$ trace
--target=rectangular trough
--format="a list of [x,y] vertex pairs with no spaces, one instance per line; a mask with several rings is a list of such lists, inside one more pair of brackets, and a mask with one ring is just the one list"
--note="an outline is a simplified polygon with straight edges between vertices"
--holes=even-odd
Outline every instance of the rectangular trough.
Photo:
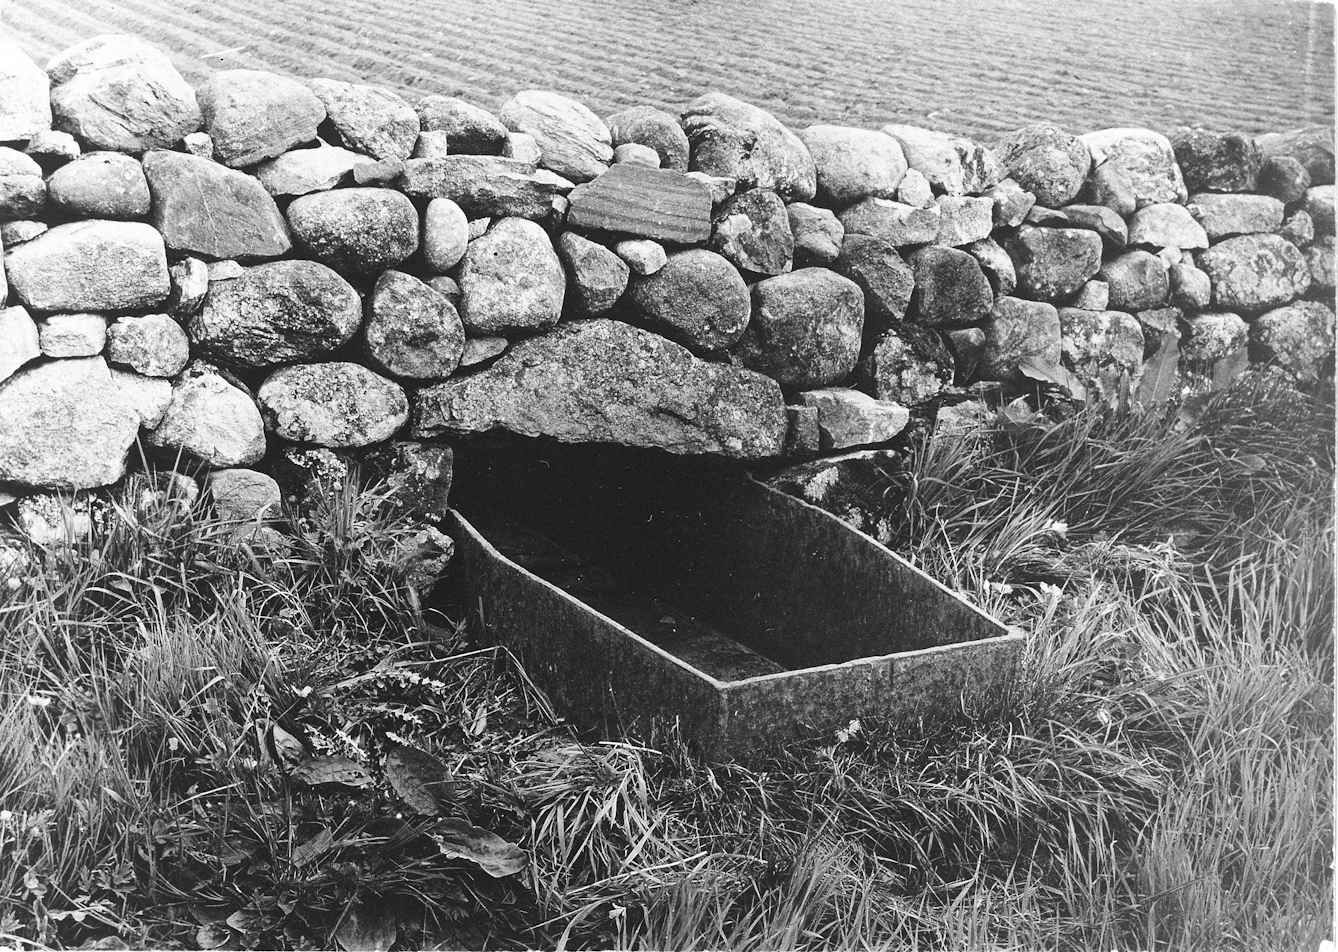
[[724,759],[842,726],[855,716],[928,717],[1000,686],[1013,676],[1023,639],[877,542],[829,514],[727,467],[650,454],[543,445],[517,453],[500,452],[458,470],[450,523],[464,605],[484,640],[510,647],[561,712],[577,725],[612,737],[674,722],[690,745],[704,755]]

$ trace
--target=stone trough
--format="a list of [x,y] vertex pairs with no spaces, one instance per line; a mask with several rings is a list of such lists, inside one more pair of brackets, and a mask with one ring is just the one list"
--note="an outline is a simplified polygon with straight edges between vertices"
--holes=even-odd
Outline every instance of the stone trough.
[[932,718],[1003,687],[1015,671],[1023,639],[870,538],[817,508],[773,489],[727,464],[631,451],[532,443],[459,459],[449,528],[457,543],[455,567],[467,615],[485,642],[507,645],[563,714],[579,727],[608,736],[648,733],[673,725],[699,754],[721,759],[745,757],[768,746],[845,727],[855,717]]

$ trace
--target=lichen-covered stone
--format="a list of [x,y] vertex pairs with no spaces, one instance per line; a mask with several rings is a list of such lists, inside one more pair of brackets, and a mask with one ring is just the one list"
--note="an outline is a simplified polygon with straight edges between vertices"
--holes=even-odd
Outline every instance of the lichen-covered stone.
[[1211,281],[1207,274],[1192,264],[1183,262],[1171,265],[1168,273],[1172,304],[1185,310],[1196,311],[1207,309],[1211,302]]
[[171,453],[178,453],[211,467],[250,466],[262,460],[266,449],[265,433],[260,414],[251,395],[233,384],[213,366],[201,361],[194,361],[174,383],[170,404],[159,425],[147,434],[145,439],[148,444]]
[[211,471],[204,478],[204,484],[217,516],[223,521],[240,523],[279,518],[282,514],[282,501],[280,487],[272,477],[252,469],[240,468],[225,468]]
[[791,270],[793,263],[793,238],[785,205],[777,193],[764,189],[752,189],[735,195],[720,206],[715,215],[715,228],[709,244],[710,249],[720,254],[741,270],[759,275],[778,275]]
[[870,354],[860,364],[861,387],[878,399],[910,407],[920,406],[937,397],[954,379],[955,365],[951,353],[937,332],[912,324],[904,324],[879,336]]
[[1129,220],[1128,244],[1156,249],[1171,248],[1182,250],[1196,250],[1208,248],[1209,243],[1208,236],[1203,227],[1184,205],[1169,203],[1157,203],[1141,207]]
[[124,475],[127,454],[139,430],[140,416],[114,381],[105,361],[100,356],[33,363],[0,383],[0,482],[56,489],[85,489],[113,484]]
[[[1079,137],[1090,150],[1096,165],[1108,165],[1126,174],[1132,188],[1137,209],[1159,203],[1183,203],[1188,195],[1171,143],[1165,136],[1147,129],[1114,128],[1088,133]],[[1096,204],[1110,204],[1099,199]]]
[[704,249],[691,249],[670,255],[665,265],[650,275],[638,277],[631,282],[629,300],[634,311],[654,330],[694,350],[719,351],[731,346],[742,336],[749,321],[751,306],[748,288],[739,272],[722,256]]
[[231,168],[242,168],[279,156],[295,146],[314,140],[320,123],[326,118],[325,108],[311,90],[296,80],[270,72],[246,69],[216,71],[200,88],[198,94],[205,130],[213,141],[215,159]]
[[316,260],[340,272],[355,275],[370,275],[399,265],[417,250],[419,239],[419,214],[407,197],[397,191],[381,188],[347,188],[301,196],[288,205],[287,217],[295,241]]
[[1010,296],[1016,288],[1017,280],[1015,267],[1007,252],[993,238],[968,243],[962,249],[976,259],[988,281],[995,296]]
[[272,197],[254,177],[222,166],[210,160],[174,152],[154,151],[144,156],[143,165],[153,201],[153,223],[171,250],[218,259],[261,259],[278,257],[292,248],[288,228]]
[[267,430],[287,440],[336,448],[364,446],[390,439],[407,421],[409,409],[407,397],[399,385],[359,364],[348,362],[327,362],[284,367],[273,372],[261,385],[257,395]]
[[1136,210],[1138,203],[1132,177],[1121,162],[1108,162],[1097,165],[1092,171],[1079,195],[1080,201],[1106,207],[1126,218]]
[[1321,291],[1328,292],[1331,300],[1335,285],[1335,236],[1328,235],[1315,241],[1304,253],[1311,275],[1311,291]]
[[1036,203],[1036,197],[1030,192],[1024,190],[1017,182],[1010,178],[1006,178],[984,192],[983,197],[989,198],[993,204],[993,220],[996,227],[1016,227],[1021,224]]
[[1051,304],[1008,297],[1002,297],[996,300],[988,320],[984,325],[985,339],[976,370],[978,376],[986,380],[1015,381],[1025,379],[1018,365],[1023,358],[1037,358],[1059,366],[1062,350],[1062,336],[1058,311]]
[[186,323],[192,344],[206,355],[245,367],[262,368],[290,362],[320,358],[346,343],[356,332],[362,320],[362,306],[355,290],[333,270],[314,261],[290,260],[248,267],[238,279],[214,283],[201,311]]
[[933,327],[958,327],[978,323],[990,312],[994,297],[989,283],[975,258],[962,250],[932,245],[921,249],[912,256],[910,262],[915,278],[915,287],[912,297],[912,317],[916,322]]
[[1092,161],[1089,149],[1080,139],[1049,123],[1034,123],[1005,136],[995,151],[1006,173],[1023,188],[1034,194],[1037,202],[1044,206],[1058,208],[1071,202],[1078,194],[1088,174]]
[[1138,376],[1143,360],[1145,341],[1141,325],[1133,315],[1119,310],[1092,311],[1073,308],[1060,308],[1059,315],[1061,334],[1061,352],[1066,362],[1082,377],[1097,384],[1102,395],[1109,395],[1115,380],[1125,373],[1132,380]]
[[378,279],[368,299],[368,314],[363,333],[368,356],[379,370],[394,377],[415,380],[443,379],[453,373],[462,358],[465,338],[464,328],[454,306],[446,298],[418,279],[395,270],[386,270]]
[[581,103],[551,91],[525,90],[517,94],[502,107],[498,117],[507,129],[533,136],[541,150],[540,166],[576,183],[589,181],[609,168],[613,153],[609,129],[597,116]]
[[1238,314],[1227,312],[1209,312],[1188,317],[1183,323],[1184,333],[1180,348],[1182,360],[1193,363],[1210,364],[1229,356],[1246,345],[1248,334],[1248,325]]
[[686,134],[677,119],[661,110],[646,106],[638,106],[610,115],[606,120],[611,136],[611,143],[615,149],[628,144],[636,144],[652,148],[659,157],[659,163],[662,168],[685,172],[689,169],[690,145]]
[[1301,199],[1311,184],[1310,175],[1298,160],[1289,156],[1276,155],[1267,159],[1261,164],[1258,174],[1256,188],[1258,192],[1268,195],[1286,204],[1290,204]]
[[194,92],[162,52],[134,37],[109,34],[94,37],[58,54],[46,67],[51,84],[51,107],[54,127],[75,136],[90,149],[135,153],[172,146],[200,127],[201,111]]
[[1027,297],[1050,302],[1061,301],[1075,292],[1101,268],[1102,241],[1099,235],[1089,230],[1024,226],[1002,242],[1015,267],[1018,293]]
[[404,440],[391,442],[366,452],[365,463],[372,475],[383,482],[393,498],[409,513],[434,523],[439,522],[446,516],[449,506],[449,493],[452,486],[454,455],[449,445]]
[[936,204],[940,212],[940,220],[935,242],[941,245],[955,247],[989,239],[993,228],[993,201],[985,197],[943,195],[938,197]]
[[816,196],[817,176],[812,157],[801,140],[769,113],[755,106],[719,92],[711,92],[692,101],[683,111],[682,124],[691,145],[691,169],[712,175],[735,179],[740,189],[760,188],[775,191],[784,201],[809,201]]
[[835,206],[844,206],[869,197],[896,199],[897,189],[908,167],[900,145],[895,139],[879,131],[832,125],[814,125],[801,130],[797,135],[807,148],[815,166],[818,197]]
[[1304,248],[1308,246],[1314,241],[1315,233],[1313,221],[1307,212],[1303,209],[1299,209],[1286,217],[1277,234],[1299,248]]
[[887,330],[905,320],[910,304],[915,282],[913,269],[902,259],[894,245],[885,240],[865,235],[854,234],[845,237],[841,253],[832,265],[833,270],[855,282],[864,294],[866,324],[877,331]]
[[410,158],[420,130],[418,114],[405,100],[384,87],[343,82],[329,79],[316,79],[307,84],[322,104],[330,122],[337,131],[345,146],[379,160]]
[[1085,310],[1096,311],[1106,311],[1110,306],[1110,286],[1106,281],[1093,279],[1085,283],[1075,295],[1072,301],[1072,307]]
[[462,293],[460,315],[466,328],[473,334],[486,335],[519,330],[537,330],[553,326],[561,316],[567,277],[546,233],[534,222],[516,218],[503,218],[493,223],[484,236],[470,242],[459,268],[458,277]]
[[1284,211],[1283,203],[1269,196],[1252,194],[1198,193],[1191,196],[1188,207],[1191,214],[1202,226],[1210,243],[1238,235],[1275,232],[1282,226]]
[[[922,172],[917,169],[908,168],[897,189],[896,200],[900,203],[918,207],[927,207],[934,204],[934,195],[932,185]],[[984,194],[989,195],[991,189]]]
[[502,429],[529,436],[549,436],[564,442],[604,442],[662,449],[679,454],[707,454],[749,459],[779,456],[786,436],[786,412],[780,387],[771,379],[744,369],[695,359],[687,349],[654,334],[617,321],[598,319],[563,324],[552,332],[518,342],[485,370],[424,389],[417,395],[414,438]]
[[1254,191],[1262,160],[1262,152],[1252,138],[1239,132],[1220,133],[1203,130],[1184,130],[1172,136],[1171,141],[1186,187],[1191,192],[1247,192]]
[[1289,242],[1277,235],[1261,234],[1228,239],[1197,255],[1197,264],[1210,278],[1213,290],[1213,307],[1254,315],[1281,306],[1304,294],[1310,287],[1309,269],[1302,252]]
[[119,317],[105,332],[107,340],[107,358],[111,363],[126,366],[143,377],[173,377],[184,369],[190,358],[189,339],[184,329],[167,314]]
[[152,226],[137,222],[82,221],[55,226],[40,236],[7,252],[4,264],[12,290],[26,306],[38,311],[80,311],[101,312],[152,307],[167,298],[170,284],[163,238]]
[[1169,292],[1169,281],[1167,271],[1157,257],[1145,251],[1135,250],[1126,253],[1111,261],[1106,262],[1097,276],[1108,284],[1109,306],[1113,309],[1133,312],[1160,306],[1165,303]]
[[853,281],[825,269],[811,268],[759,281],[752,289],[752,315],[740,344],[739,355],[744,365],[772,377],[788,389],[811,389],[837,383],[852,372],[859,358],[864,324],[864,294]]
[[[1256,362],[1273,363],[1285,368],[1304,380],[1316,380],[1325,369],[1325,362],[1331,360],[1334,348],[1334,312],[1323,304],[1312,301],[1302,301],[1264,313],[1249,326],[1249,345],[1251,359]],[[1332,374],[1332,364],[1326,369]]]
[[1029,224],[1057,227],[1073,227],[1091,230],[1101,235],[1106,250],[1112,252],[1122,251],[1128,243],[1128,230],[1125,220],[1107,206],[1074,204],[1060,210],[1046,208],[1039,205],[1033,207],[1026,218]]

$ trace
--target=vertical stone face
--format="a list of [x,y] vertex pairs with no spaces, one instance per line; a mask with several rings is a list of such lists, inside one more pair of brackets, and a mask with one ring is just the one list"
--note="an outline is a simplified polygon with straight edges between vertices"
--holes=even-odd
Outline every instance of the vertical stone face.
[[254,177],[224,167],[206,158],[157,150],[146,155],[143,164],[153,202],[153,222],[171,249],[217,259],[241,258],[258,259],[278,257],[292,248],[288,228],[272,197]]

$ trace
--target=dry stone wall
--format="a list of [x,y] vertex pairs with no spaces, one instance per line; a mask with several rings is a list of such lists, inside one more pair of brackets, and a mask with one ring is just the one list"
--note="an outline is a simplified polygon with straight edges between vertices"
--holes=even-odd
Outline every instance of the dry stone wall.
[[260,512],[279,498],[272,476],[336,471],[358,452],[427,499],[449,478],[450,442],[490,430],[753,460],[804,458],[892,441],[913,417],[1042,380],[1079,381],[1100,400],[1137,388],[1145,359],[1174,352],[1188,373],[1248,358],[1312,380],[1331,367],[1334,327],[1334,170],[1332,129],[1315,128],[1258,137],[1198,130],[1103,129],[1079,135],[1039,122],[989,145],[901,123],[868,130],[821,124],[791,131],[765,111],[718,92],[699,97],[676,116],[644,106],[602,118],[559,92],[522,90],[495,112],[435,94],[412,104],[377,86],[226,69],[192,90],[161,52],[129,36],[99,36],[58,55],[42,69],[5,41],[0,86],[0,501],[114,484],[144,452],[203,479],[227,512]]

